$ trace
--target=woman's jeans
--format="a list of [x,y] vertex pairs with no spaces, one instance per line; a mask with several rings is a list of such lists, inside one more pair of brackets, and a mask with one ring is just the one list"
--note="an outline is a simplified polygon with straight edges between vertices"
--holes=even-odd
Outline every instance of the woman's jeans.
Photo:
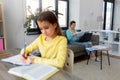
[[[89,47],[92,47],[92,42],[88,41],[89,42],[80,42],[70,41],[70,44],[74,44],[82,46],[86,47],[85,48],[85,49]],[[89,53],[91,52],[87,50],[86,51],[88,55]],[[92,51],[91,53],[93,53]]]

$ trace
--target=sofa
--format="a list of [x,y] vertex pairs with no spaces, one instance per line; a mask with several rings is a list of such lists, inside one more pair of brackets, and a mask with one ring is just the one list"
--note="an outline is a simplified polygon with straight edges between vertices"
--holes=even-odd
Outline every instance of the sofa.
[[[87,54],[86,53],[85,47],[83,46],[82,46],[75,44],[70,44],[68,40],[68,48],[72,50],[74,53],[74,57],[78,57],[79,56]],[[95,35],[93,34],[91,38],[91,41],[93,45],[99,45],[99,35]],[[63,34],[67,39],[66,35],[66,31],[64,31],[66,30],[62,31]]]

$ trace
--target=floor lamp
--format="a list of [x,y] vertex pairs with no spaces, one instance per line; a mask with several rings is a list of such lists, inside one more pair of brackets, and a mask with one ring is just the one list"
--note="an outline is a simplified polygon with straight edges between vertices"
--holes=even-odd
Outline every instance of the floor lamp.
[[103,29],[101,29],[102,27],[102,23],[103,19],[102,16],[97,16],[97,21],[99,24],[99,31]]

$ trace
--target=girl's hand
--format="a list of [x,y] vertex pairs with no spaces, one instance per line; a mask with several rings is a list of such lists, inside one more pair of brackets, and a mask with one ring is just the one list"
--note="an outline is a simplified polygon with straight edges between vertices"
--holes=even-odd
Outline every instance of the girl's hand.
[[22,62],[28,64],[32,64],[34,62],[34,58],[30,56],[27,56],[27,58],[24,58],[23,55],[20,55],[20,58]]
[[34,63],[34,58],[30,56],[26,59],[26,63],[28,64],[30,64]]
[[26,63],[26,59],[22,56],[24,55],[20,55],[20,58],[23,63]]

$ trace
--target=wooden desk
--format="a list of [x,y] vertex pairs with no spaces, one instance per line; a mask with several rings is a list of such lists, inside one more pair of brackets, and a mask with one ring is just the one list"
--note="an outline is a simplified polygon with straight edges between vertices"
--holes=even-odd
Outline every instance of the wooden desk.
[[[15,65],[1,61],[0,62],[0,80],[24,80],[24,79],[10,74],[7,72],[9,69],[10,68],[17,66]],[[82,80],[76,76],[75,75],[62,70],[58,72],[50,78],[47,80]],[[12,50],[8,52],[10,55],[6,56],[7,57],[11,56],[15,54],[18,54],[20,52],[17,50]],[[0,59],[5,58],[5,57],[0,57]]]

